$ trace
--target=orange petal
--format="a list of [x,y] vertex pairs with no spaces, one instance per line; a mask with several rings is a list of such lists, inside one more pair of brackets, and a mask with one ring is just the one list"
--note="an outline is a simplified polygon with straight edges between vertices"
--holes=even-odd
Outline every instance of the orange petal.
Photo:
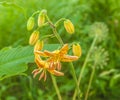
[[54,70],[48,69],[48,71],[52,74],[56,75],[57,76],[63,76],[64,74],[64,73]]
[[38,67],[40,68],[44,68],[45,63],[44,62],[44,61],[37,59],[35,59],[35,61]]
[[35,51],[34,53],[39,55],[40,56],[47,57],[47,55],[43,52],[39,51]]
[[71,62],[77,60],[78,60],[79,57],[75,56],[64,55],[61,60],[61,61],[66,62]]
[[50,57],[52,57],[56,54],[54,53],[46,50],[45,49],[44,54]]
[[54,70],[53,69],[53,74],[57,76],[64,76],[64,73]]
[[68,44],[65,44],[60,50],[60,54],[62,55],[67,54],[69,47],[68,49]]

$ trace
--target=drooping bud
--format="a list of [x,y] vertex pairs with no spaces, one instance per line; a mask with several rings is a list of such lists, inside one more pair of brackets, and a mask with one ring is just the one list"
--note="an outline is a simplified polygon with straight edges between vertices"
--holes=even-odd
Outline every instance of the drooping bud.
[[44,44],[43,41],[38,40],[35,45],[34,48],[34,52],[37,51],[43,50],[42,49]]
[[45,16],[47,12],[46,10],[42,10],[39,15],[38,18],[38,26],[41,27],[45,22]]
[[72,49],[74,55],[80,57],[82,53],[82,51],[80,45],[78,44],[75,45],[74,43]]
[[75,33],[74,32],[74,26],[70,20],[68,19],[64,21],[64,26],[67,32],[71,34]]
[[30,45],[34,45],[37,41],[39,37],[39,31],[35,30],[31,35],[29,39],[29,43]]
[[29,31],[33,29],[34,25],[34,17],[30,17],[27,22],[27,30]]

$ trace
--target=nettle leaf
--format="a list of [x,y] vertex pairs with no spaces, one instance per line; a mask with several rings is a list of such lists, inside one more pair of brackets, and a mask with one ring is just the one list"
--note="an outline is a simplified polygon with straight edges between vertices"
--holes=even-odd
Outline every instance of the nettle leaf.
[[[1,80],[8,77],[22,74],[28,69],[27,64],[29,63],[33,63],[34,61],[33,47],[32,46],[28,46],[24,47],[20,46],[19,47],[13,48],[10,47],[2,49],[0,52],[0,80]],[[57,49],[57,48],[61,46],[58,44],[46,44],[43,49],[50,50],[50,51],[53,50]]]

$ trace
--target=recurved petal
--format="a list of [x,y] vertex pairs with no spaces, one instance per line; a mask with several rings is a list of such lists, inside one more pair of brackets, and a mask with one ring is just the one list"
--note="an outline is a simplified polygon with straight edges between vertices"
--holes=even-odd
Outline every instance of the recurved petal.
[[54,75],[59,76],[64,76],[64,73],[54,70],[53,73]]
[[47,58],[47,62],[53,62],[54,60],[53,56],[52,58],[51,56],[48,60]]
[[56,54],[55,53],[45,50],[44,53],[46,56],[52,57]]
[[61,61],[66,62],[71,62],[77,60],[78,60],[79,57],[76,56],[64,55],[61,60]]
[[68,44],[65,44],[60,50],[60,54],[62,55],[67,54],[69,47],[68,49]]
[[40,56],[38,54],[34,53],[35,59],[37,59],[41,60]]
[[59,76],[64,76],[64,73],[54,70],[50,70],[48,69],[49,72],[54,75]]
[[45,66],[45,65],[44,61],[43,61],[39,59],[35,59],[35,61],[38,67],[40,68],[44,68]]
[[48,57],[44,52],[40,51],[34,51],[34,53],[40,55],[38,56]]

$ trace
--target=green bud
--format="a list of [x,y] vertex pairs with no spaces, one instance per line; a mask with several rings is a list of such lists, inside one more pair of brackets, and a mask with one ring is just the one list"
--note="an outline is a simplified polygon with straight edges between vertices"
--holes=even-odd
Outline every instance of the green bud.
[[27,22],[27,30],[29,31],[33,29],[34,25],[34,17],[30,17]]
[[45,16],[47,13],[47,11],[46,10],[42,10],[39,15],[38,18],[38,26],[41,27],[45,22]]

